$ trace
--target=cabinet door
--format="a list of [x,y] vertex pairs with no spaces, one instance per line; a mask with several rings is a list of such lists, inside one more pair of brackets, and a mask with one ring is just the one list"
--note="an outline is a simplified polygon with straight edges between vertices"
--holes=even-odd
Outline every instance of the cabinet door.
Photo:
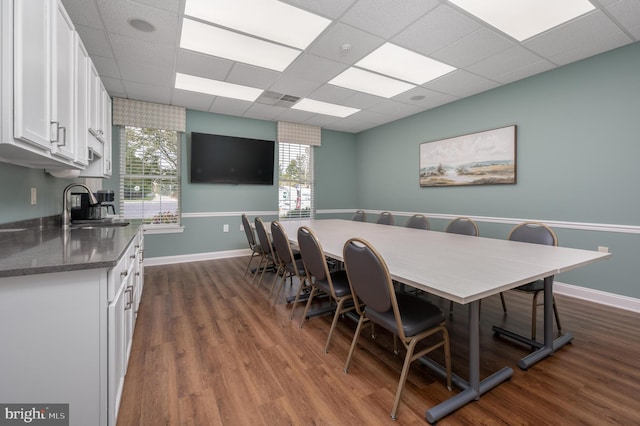
[[57,127],[51,125],[50,119],[51,95],[51,45],[50,41],[52,16],[54,4],[51,0],[14,1],[14,137],[33,144],[48,151],[51,149],[52,129],[57,133]]
[[52,32],[54,47],[52,51],[52,97],[51,118],[52,124],[56,127],[53,139],[53,153],[58,156],[74,160],[74,122],[75,88],[76,79],[74,53],[75,49],[74,26],[61,3],[57,3]]
[[123,388],[126,365],[125,354],[125,310],[127,298],[124,286],[121,286],[112,302],[108,308],[108,416],[108,424],[115,426]]
[[77,164],[84,165],[88,165],[88,140],[89,136],[88,129],[88,107],[89,109],[88,94],[89,56],[77,32],[75,35],[75,58],[76,90],[74,114],[74,130],[75,154],[74,159]]
[[103,144],[103,156],[104,176],[108,177],[112,175],[113,166],[112,157],[112,102],[107,92],[103,88]]

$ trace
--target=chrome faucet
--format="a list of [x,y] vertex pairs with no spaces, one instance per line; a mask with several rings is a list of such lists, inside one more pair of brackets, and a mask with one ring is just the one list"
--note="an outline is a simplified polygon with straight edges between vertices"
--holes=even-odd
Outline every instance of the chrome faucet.
[[73,183],[64,188],[63,195],[62,227],[64,229],[69,229],[71,225],[71,207],[69,201],[69,194],[71,189],[75,187],[82,187],[87,191],[90,205],[95,205],[99,204],[95,196],[92,192],[86,185],[77,183]]

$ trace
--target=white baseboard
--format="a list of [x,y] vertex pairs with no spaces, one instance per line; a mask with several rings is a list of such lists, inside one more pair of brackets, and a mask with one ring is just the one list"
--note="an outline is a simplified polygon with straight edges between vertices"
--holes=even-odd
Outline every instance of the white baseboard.
[[599,290],[591,289],[574,285],[558,282],[554,282],[554,293],[567,296],[621,309],[640,313],[640,299],[609,293]]
[[[621,309],[640,313],[640,299],[605,292],[560,282],[554,282],[554,292],[561,295],[580,299]],[[232,250],[213,252],[171,256],[147,258],[143,261],[145,266],[153,266],[211,260],[252,255],[250,249],[239,249],[237,250]]]

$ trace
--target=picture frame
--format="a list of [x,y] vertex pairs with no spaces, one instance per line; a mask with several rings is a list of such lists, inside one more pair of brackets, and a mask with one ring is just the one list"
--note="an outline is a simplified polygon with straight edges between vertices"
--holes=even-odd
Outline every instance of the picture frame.
[[489,185],[516,184],[516,125],[509,126],[445,139],[421,143],[419,150],[419,183],[421,187]]

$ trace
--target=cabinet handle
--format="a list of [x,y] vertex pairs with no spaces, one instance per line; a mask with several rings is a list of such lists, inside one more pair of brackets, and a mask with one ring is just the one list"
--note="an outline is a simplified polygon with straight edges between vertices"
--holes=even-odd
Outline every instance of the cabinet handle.
[[60,130],[61,129],[63,133],[62,143],[58,142],[58,146],[66,146],[66,127],[62,126],[59,126],[58,128],[58,133]]
[[[56,142],[56,144],[59,140],[59,122],[55,121],[51,121],[50,124],[50,136],[51,142]],[[54,135],[56,136],[54,138],[53,134]]]
[[127,302],[125,306],[125,311],[131,309],[131,308],[133,304],[133,288],[132,286],[128,286],[125,290],[125,294],[128,293],[129,295],[128,301]]
[[144,250],[141,250],[140,253],[140,259],[139,263],[143,263],[144,259]]
[[128,276],[128,271],[124,270],[126,271],[121,272],[121,277],[125,277]]

